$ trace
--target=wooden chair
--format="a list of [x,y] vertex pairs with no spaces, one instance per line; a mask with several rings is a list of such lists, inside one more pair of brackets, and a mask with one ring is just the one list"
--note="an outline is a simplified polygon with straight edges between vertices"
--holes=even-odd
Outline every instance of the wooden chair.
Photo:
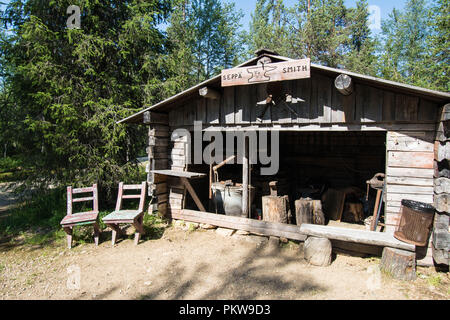
[[[99,237],[100,231],[98,223],[98,216],[99,212],[98,205],[98,193],[97,184],[95,184],[91,187],[87,188],[83,188],[73,189],[71,186],[67,187],[67,214],[61,222],[61,224],[67,234],[67,241],[69,250],[72,246],[72,235],[73,227],[77,226],[93,224],[94,228],[94,237],[95,245],[99,246],[98,245],[99,241]],[[84,202],[90,202],[91,200],[93,203],[93,210],[88,212],[73,213],[73,203]],[[92,197],[86,197],[74,199],[73,196],[75,194],[81,194],[83,193],[92,193]]]
[[[146,234],[143,227],[145,195],[147,183],[143,182],[139,185],[125,185],[121,181],[119,188],[115,211],[103,218],[103,222],[112,229],[112,245],[115,245],[117,235],[123,235],[123,231],[120,229],[119,224],[126,224],[131,223],[135,226],[136,230],[134,242],[137,246],[141,235]],[[123,199],[139,199],[139,206],[137,210],[121,210]],[[124,195],[124,190],[141,190],[140,194],[128,195]]]

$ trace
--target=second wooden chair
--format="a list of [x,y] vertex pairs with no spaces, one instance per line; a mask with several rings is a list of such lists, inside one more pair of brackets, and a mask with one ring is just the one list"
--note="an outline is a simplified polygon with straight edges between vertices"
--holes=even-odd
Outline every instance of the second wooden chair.
[[[145,234],[143,225],[144,213],[144,207],[146,188],[147,183],[143,182],[139,185],[125,185],[122,181],[119,185],[118,194],[115,211],[103,218],[102,221],[112,229],[112,245],[114,245],[116,241],[117,235],[123,235],[123,232],[119,226],[119,224],[133,224],[136,230],[134,242],[137,246],[141,235]],[[122,199],[139,199],[139,206],[137,210],[122,210]],[[124,195],[124,190],[141,190],[140,194]]]

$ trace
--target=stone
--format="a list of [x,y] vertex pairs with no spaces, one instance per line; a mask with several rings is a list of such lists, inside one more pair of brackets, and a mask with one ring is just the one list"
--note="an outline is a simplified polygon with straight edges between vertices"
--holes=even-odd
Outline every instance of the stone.
[[215,232],[220,235],[222,236],[229,237],[233,235],[235,231],[236,230],[231,229],[221,228],[217,228]]
[[249,232],[241,230],[237,230],[236,233],[237,235],[241,235],[245,236],[250,234]]
[[208,224],[200,224],[200,226],[202,229],[209,230],[217,229],[217,226],[215,226]]
[[264,245],[268,242],[268,238],[264,236],[263,236],[247,235],[249,236],[245,236],[245,240],[248,242],[255,244],[256,244],[257,247]]
[[326,238],[312,237],[308,237],[304,244],[304,257],[306,261],[311,264],[317,266],[328,266],[331,264],[332,256],[332,245],[330,240]]

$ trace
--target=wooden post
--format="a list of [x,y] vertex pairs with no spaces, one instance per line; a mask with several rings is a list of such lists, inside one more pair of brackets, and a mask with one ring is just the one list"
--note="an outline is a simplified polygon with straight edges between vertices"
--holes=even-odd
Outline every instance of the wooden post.
[[289,222],[290,211],[289,200],[289,196],[264,196],[262,199],[263,221],[283,223],[288,224]]
[[385,247],[382,254],[382,258],[380,264],[380,269],[391,275],[394,278],[400,280],[416,280],[416,253],[392,248]]
[[243,140],[244,138],[244,142],[243,144],[244,148],[243,157],[243,180],[242,178],[243,183],[242,204],[243,215],[244,215],[248,217],[249,213],[248,206],[249,208],[249,174],[248,176],[249,170],[249,161],[248,138],[244,135]]
[[324,214],[322,210],[322,205],[320,200],[300,199],[295,201],[296,217],[296,221],[297,225],[301,225],[302,223],[324,225],[325,223],[325,219]]
[[308,237],[304,244],[304,258],[311,264],[317,266],[327,266],[331,264],[332,256],[332,245],[330,240],[326,238],[312,237]]

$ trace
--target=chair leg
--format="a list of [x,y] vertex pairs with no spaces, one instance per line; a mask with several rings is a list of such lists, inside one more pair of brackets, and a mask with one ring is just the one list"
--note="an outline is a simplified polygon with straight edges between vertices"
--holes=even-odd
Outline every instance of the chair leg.
[[67,234],[67,244],[69,249],[73,248],[72,247],[72,227],[64,227],[64,230]]
[[135,228],[136,230],[134,242],[135,245],[138,245],[140,237],[140,236],[145,234],[145,231],[143,227],[143,217],[139,217],[134,223]]
[[121,229],[119,228],[118,224],[107,224],[112,230],[112,245],[114,246],[116,242],[117,236],[120,235],[118,236],[122,235]]
[[100,230],[99,226],[97,222],[95,222],[93,228],[94,226],[94,237],[95,245],[98,246],[99,244],[99,240]]

